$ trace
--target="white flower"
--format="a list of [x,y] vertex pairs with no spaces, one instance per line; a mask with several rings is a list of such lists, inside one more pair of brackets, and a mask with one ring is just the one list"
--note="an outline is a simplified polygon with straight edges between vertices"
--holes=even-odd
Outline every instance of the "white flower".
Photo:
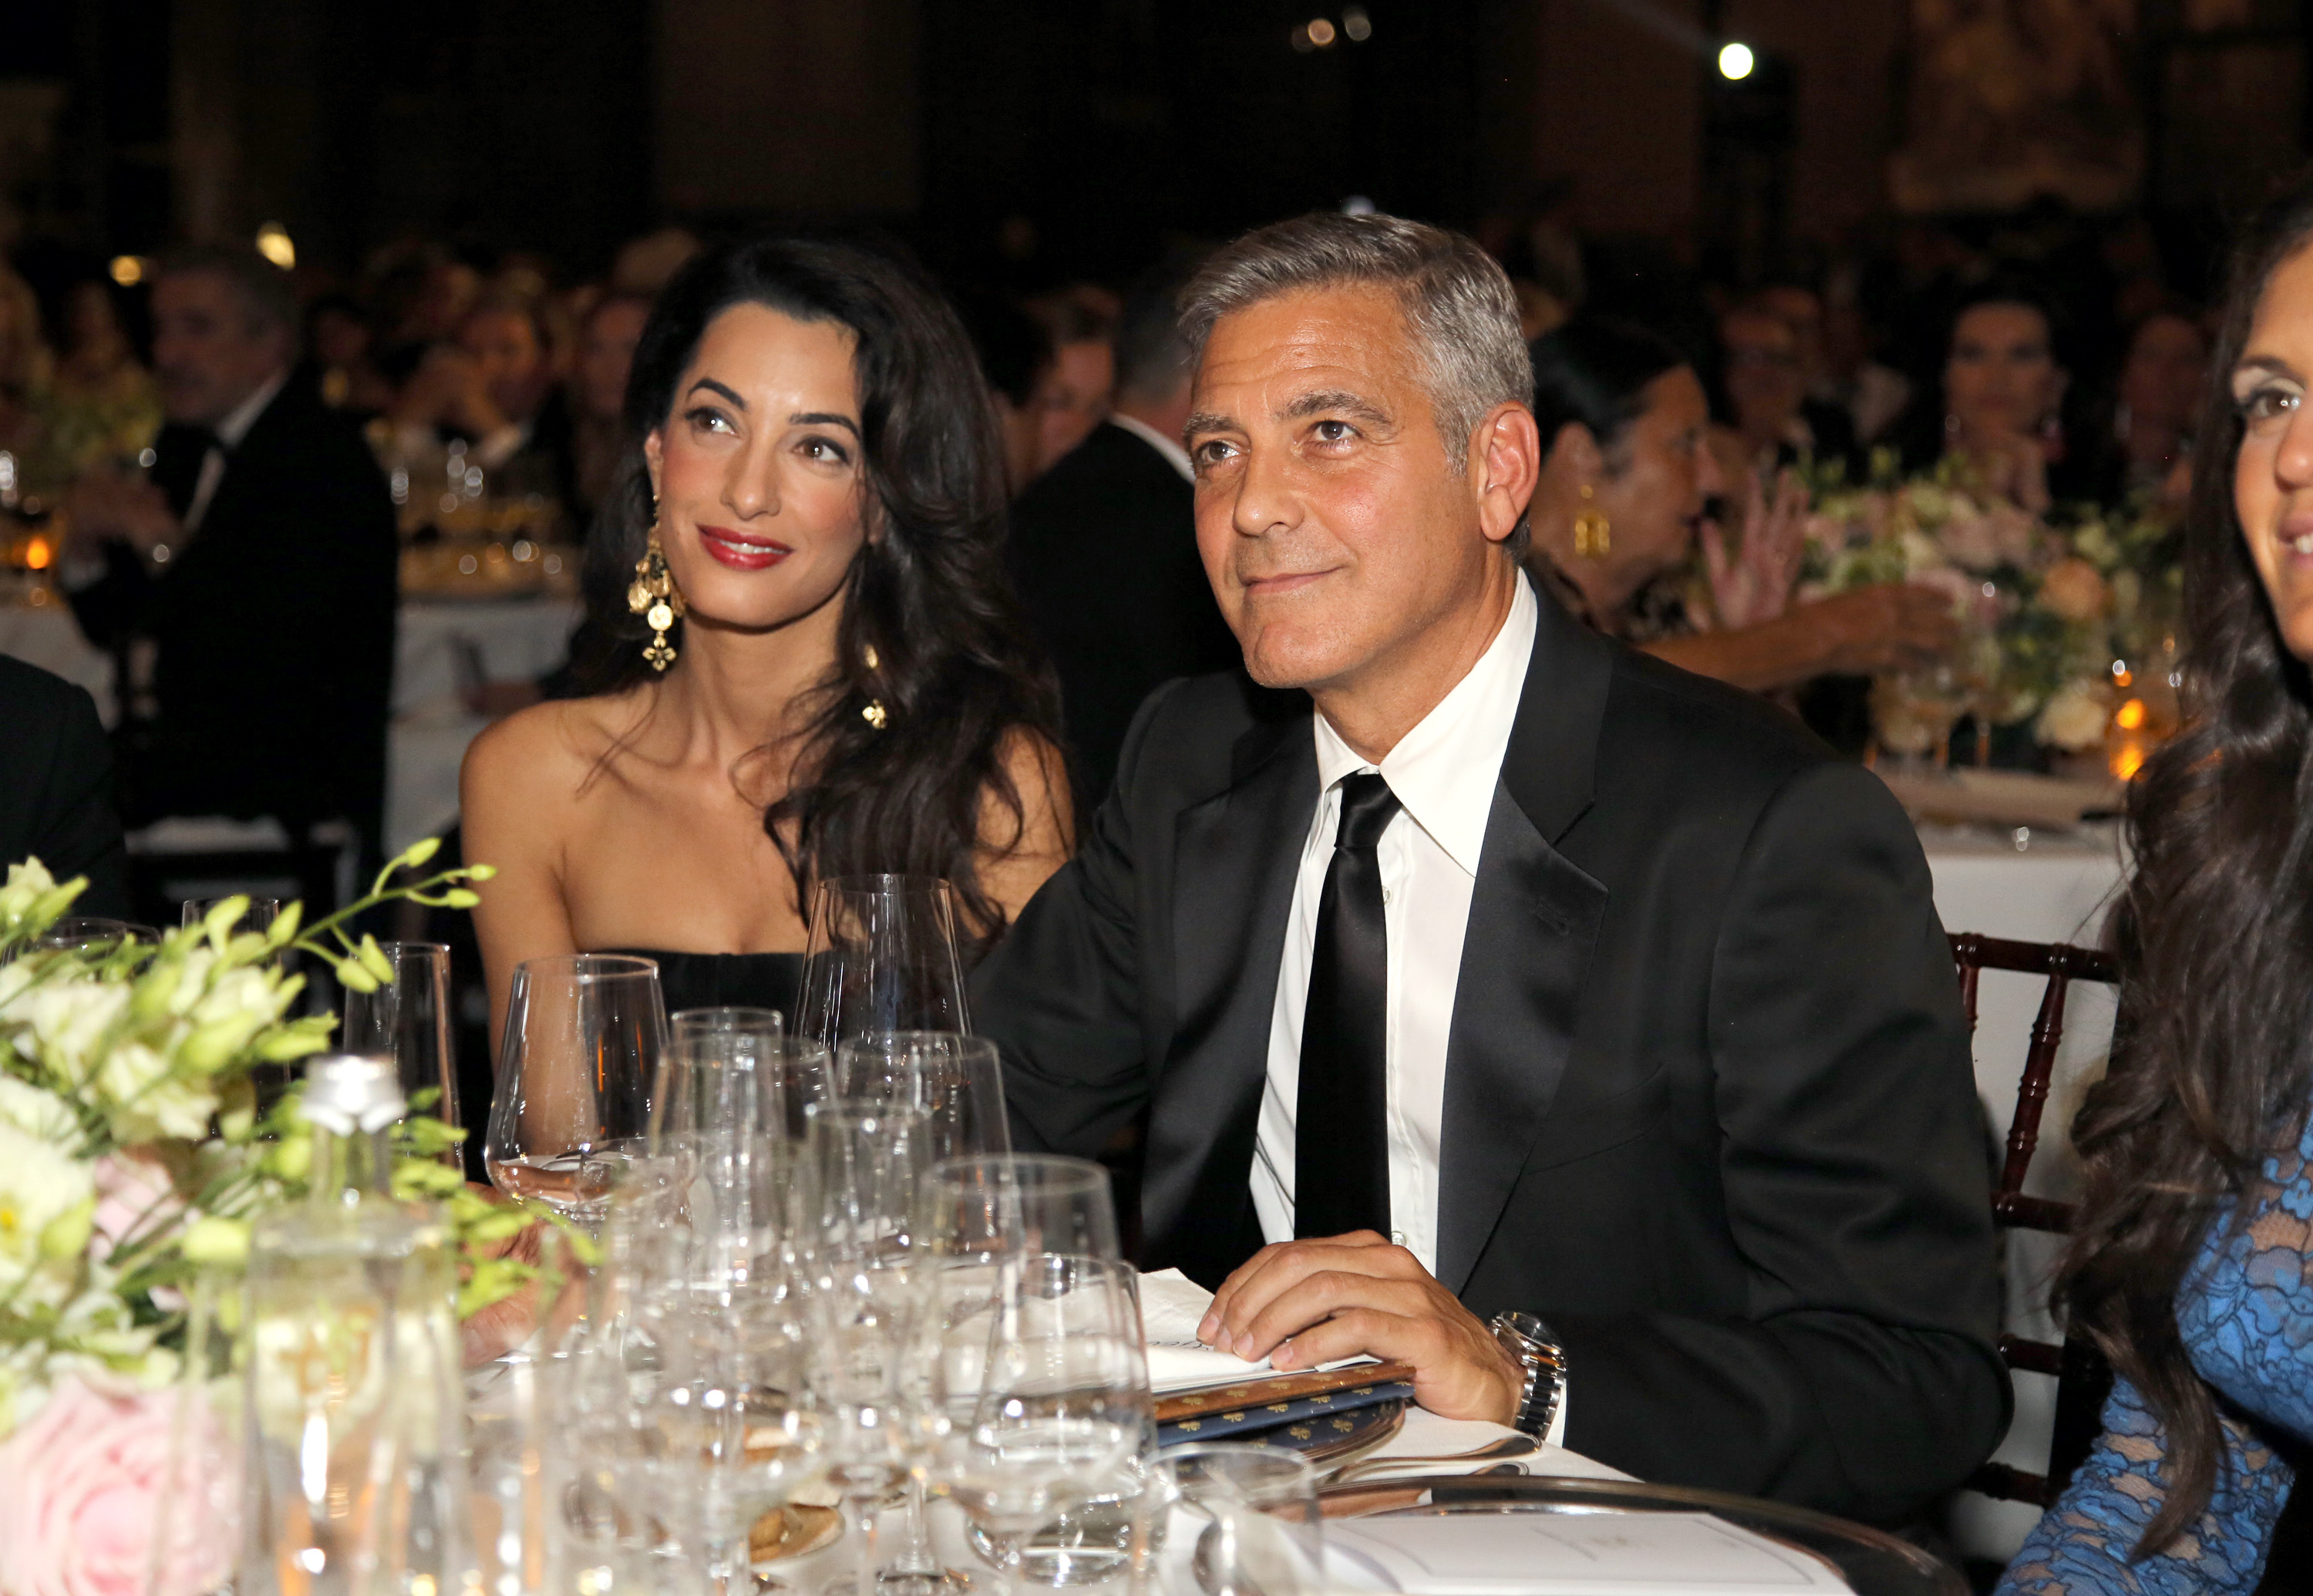
[[206,1136],[209,1120],[218,1103],[215,1094],[189,1072],[172,1069],[169,1061],[142,1043],[128,1042],[115,1045],[98,1071],[96,1086],[118,1140],[132,1144],[163,1136],[197,1140]]
[[27,1134],[52,1143],[73,1143],[79,1134],[79,1124],[70,1107],[53,1093],[5,1075],[0,1075],[0,1124],[9,1124]]
[[2093,687],[2077,682],[2066,683],[2053,695],[2035,724],[2037,741],[2070,753],[2083,751],[2102,745],[2111,709],[2104,694]]
[[108,1032],[124,1016],[129,998],[128,985],[83,975],[45,980],[24,995],[16,1006],[18,1014],[30,1026],[31,1050],[37,1060],[69,1085],[84,1084],[99,1060],[92,1055]]
[[[91,1167],[10,1124],[0,1124],[0,1296],[24,1287],[32,1301],[51,1306],[59,1301],[86,1244],[88,1221],[96,1200]],[[68,1262],[74,1268],[60,1271],[46,1266]]]

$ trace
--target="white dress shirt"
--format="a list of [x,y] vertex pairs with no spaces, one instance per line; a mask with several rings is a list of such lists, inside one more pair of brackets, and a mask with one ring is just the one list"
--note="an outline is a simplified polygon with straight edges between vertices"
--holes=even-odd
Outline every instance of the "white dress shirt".
[[1536,630],[1535,599],[1520,579],[1508,619],[1470,672],[1376,766],[1351,750],[1320,713],[1313,718],[1322,795],[1305,842],[1283,946],[1251,1181],[1255,1210],[1267,1240],[1288,1240],[1294,1234],[1295,1145],[1300,1045],[1320,897],[1339,826],[1341,780],[1377,768],[1403,807],[1382,834],[1377,851],[1383,884],[1388,974],[1386,1019],[1387,1160],[1393,1237],[1435,1273],[1438,1162],[1447,1044],[1474,877]]
[[1113,413],[1105,419],[1147,443],[1159,454],[1185,481],[1194,482],[1193,464],[1179,440],[1165,435],[1135,418],[1121,413]]
[[[1436,1273],[1439,1161],[1447,1048],[1470,904],[1499,772],[1516,719],[1537,628],[1536,601],[1526,581],[1518,579],[1508,617],[1468,675],[1375,766],[1350,747],[1320,713],[1313,717],[1322,794],[1304,846],[1282,952],[1251,1182],[1253,1204],[1266,1241],[1292,1239],[1299,1052],[1320,899],[1339,824],[1341,779],[1377,769],[1403,806],[1378,843],[1387,949],[1386,1038],[1386,1135],[1392,1239]],[[1562,1435],[1567,1402],[1562,1398],[1547,1439],[1555,1445]]]
[[238,448],[258,419],[285,386],[289,374],[285,367],[226,415],[214,429],[216,440],[207,450],[181,525],[187,535],[197,533],[221,483],[227,465],[227,451]]

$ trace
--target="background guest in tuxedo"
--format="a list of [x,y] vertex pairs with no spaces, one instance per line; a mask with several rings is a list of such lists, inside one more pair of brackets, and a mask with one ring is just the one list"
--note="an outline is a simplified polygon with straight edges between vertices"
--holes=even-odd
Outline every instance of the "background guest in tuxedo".
[[1192,468],[1179,439],[1189,413],[1190,365],[1177,326],[1178,275],[1150,280],[1130,298],[1118,325],[1115,349],[1118,387],[1114,410],[1079,445],[1031,486],[1014,506],[1010,563],[1031,620],[1059,672],[1068,745],[1075,761],[1072,780],[1087,812],[1107,791],[1130,719],[1146,695],[1168,679],[1234,668],[1241,654],[1217,606],[1196,550]]
[[285,274],[253,253],[203,247],[166,258],[153,292],[154,366],[167,417],[149,481],[110,473],[84,479],[67,501],[72,533],[65,580],[84,631],[127,662],[129,717],[123,729],[124,811],[133,824],[170,814],[273,815],[295,831],[316,820],[347,816],[374,847],[380,833],[397,579],[395,521],[382,476],[359,436],[305,383],[292,381],[298,313]]
[[981,1028],[999,1039],[1022,1142],[1086,1154],[1146,1114],[1145,1257],[1220,1287],[1204,1338],[1292,1370],[1363,1351],[1412,1362],[1420,1402],[1442,1415],[1516,1422],[1649,1479],[1736,1488],[1885,1521],[1915,1512],[1986,1456],[2006,1423],[1986,1157],[1958,994],[1915,833],[1884,787],[1756,701],[1589,633],[1527,585],[1516,560],[1542,458],[1511,285],[1470,241],[1398,218],[1325,215],[1261,229],[1216,255],[1188,292],[1184,324],[1200,357],[1188,428],[1200,552],[1250,672],[1174,683],[1143,707],[1085,849],[1035,896],[974,983]]
[[114,806],[112,754],[87,691],[25,662],[0,655],[0,746],[7,751],[0,765],[0,875],[6,866],[36,855],[58,882],[85,875],[89,886],[75,903],[75,913],[131,919],[121,826]]

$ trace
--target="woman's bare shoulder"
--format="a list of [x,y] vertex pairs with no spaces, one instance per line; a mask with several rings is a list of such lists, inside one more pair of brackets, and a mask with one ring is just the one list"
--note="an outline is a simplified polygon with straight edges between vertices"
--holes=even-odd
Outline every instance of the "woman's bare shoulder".
[[477,800],[505,798],[531,810],[542,804],[570,801],[638,723],[642,709],[634,693],[541,702],[493,723],[475,737],[465,756],[461,783],[463,802],[470,810]]

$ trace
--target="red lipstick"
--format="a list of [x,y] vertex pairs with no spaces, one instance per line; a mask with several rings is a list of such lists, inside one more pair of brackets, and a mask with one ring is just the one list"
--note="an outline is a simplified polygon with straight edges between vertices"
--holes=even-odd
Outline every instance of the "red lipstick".
[[763,570],[778,564],[793,552],[792,547],[773,538],[720,526],[701,526],[699,530],[699,540],[708,553],[725,566],[742,570]]

